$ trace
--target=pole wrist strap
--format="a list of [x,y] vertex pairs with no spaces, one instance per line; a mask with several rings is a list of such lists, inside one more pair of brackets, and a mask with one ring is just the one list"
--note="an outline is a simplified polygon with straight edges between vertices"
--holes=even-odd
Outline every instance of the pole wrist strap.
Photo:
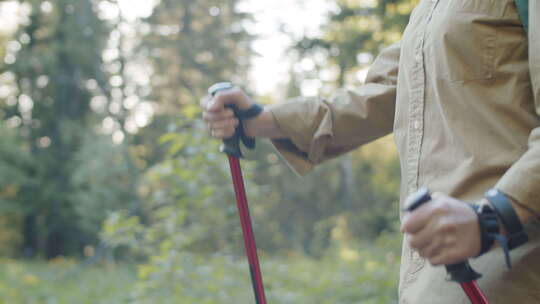
[[505,236],[500,234],[500,224],[496,213],[490,205],[483,204],[483,205],[476,204],[471,206],[477,215],[479,222],[481,238],[481,248],[480,253],[475,257],[479,257],[490,251],[496,241],[498,242],[502,249],[505,257],[505,261],[508,268],[511,268],[511,264],[508,243],[508,238]]
[[502,192],[497,189],[491,189],[486,192],[485,197],[491,204],[507,232],[508,244],[510,250],[514,249],[524,244],[528,241],[528,236],[519,218],[507,196]]
[[240,122],[240,123],[237,129],[238,134],[240,138],[244,144],[247,148],[251,149],[255,148],[255,139],[246,135],[243,124],[243,120],[251,119],[261,114],[263,110],[262,106],[256,103],[254,103],[249,109],[242,111],[238,110],[237,108],[233,109],[237,118]]
[[[476,204],[471,206],[478,216],[481,236],[481,250],[477,257],[481,256],[490,250],[495,242],[499,243],[504,254],[507,267],[512,268],[509,251],[522,245],[528,241],[528,237],[524,230],[522,225],[509,200],[502,192],[496,189],[491,189],[485,193],[485,197],[492,205],[480,205]],[[507,235],[500,234],[500,226],[501,222],[507,232]]]

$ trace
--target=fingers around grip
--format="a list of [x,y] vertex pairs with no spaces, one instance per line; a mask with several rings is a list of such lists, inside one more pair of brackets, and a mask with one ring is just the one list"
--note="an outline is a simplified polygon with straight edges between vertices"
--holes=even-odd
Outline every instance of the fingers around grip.
[[421,230],[428,223],[433,211],[433,205],[431,204],[421,206],[413,212],[409,213],[404,216],[403,221],[401,227],[401,231],[407,233],[415,233]]
[[207,123],[211,123],[219,121],[228,120],[235,118],[234,116],[234,112],[230,109],[224,109],[224,110],[217,112],[210,112],[204,111],[203,114],[203,120],[207,122]]
[[236,119],[232,118],[234,119],[218,120],[220,121],[211,122],[210,121],[209,126],[212,130],[216,130],[227,129],[232,128],[233,129],[237,127],[239,123],[238,119]]
[[225,139],[230,138],[234,135],[235,131],[235,128],[233,127],[226,127],[228,128],[216,129],[212,129],[211,133],[212,137],[216,138],[217,139]]
[[434,241],[432,240],[433,234],[430,228],[432,227],[425,227],[425,228],[421,230],[414,234],[407,234],[406,238],[411,248],[416,249],[420,249],[424,248]]

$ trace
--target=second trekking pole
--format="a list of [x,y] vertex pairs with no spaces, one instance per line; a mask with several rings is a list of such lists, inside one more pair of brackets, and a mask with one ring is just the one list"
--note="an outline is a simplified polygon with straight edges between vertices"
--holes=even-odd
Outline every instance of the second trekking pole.
[[[247,198],[239,159],[242,155],[240,148],[240,140],[242,140],[247,147],[254,148],[254,140],[246,137],[243,133],[241,122],[233,137],[224,140],[220,151],[227,154],[229,162],[231,173],[243,235],[246,255],[248,260],[251,278],[256,304],[266,304],[266,300],[264,288],[253,230],[249,211]],[[234,106],[228,105],[235,113],[235,115],[239,120],[251,118],[259,114],[261,109],[257,107],[241,112]],[[213,98],[219,91],[232,89],[233,85],[229,83],[218,83],[209,88],[208,92]]]

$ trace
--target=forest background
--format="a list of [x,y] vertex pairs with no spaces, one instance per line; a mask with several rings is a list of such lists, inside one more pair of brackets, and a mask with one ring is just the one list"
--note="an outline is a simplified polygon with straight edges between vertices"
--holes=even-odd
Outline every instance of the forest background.
[[[263,104],[282,102],[299,95],[328,97],[336,88],[361,85],[372,61],[383,47],[398,41],[417,0],[315,0],[309,1],[193,0],[0,0],[0,303],[253,303],[253,298],[226,157],[218,152],[219,142],[211,139],[200,118],[199,101],[212,83],[229,79],[249,91]],[[343,157],[328,162],[301,179],[291,172],[268,142],[261,141],[243,163],[268,300],[272,303],[396,303],[401,238],[397,228],[398,212],[399,165],[392,138],[386,137]],[[268,20],[271,8],[283,17]]]

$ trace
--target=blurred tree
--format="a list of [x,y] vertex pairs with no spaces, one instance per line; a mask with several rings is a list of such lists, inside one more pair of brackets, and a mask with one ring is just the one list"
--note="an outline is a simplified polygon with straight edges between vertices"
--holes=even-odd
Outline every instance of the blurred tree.
[[80,148],[73,157],[74,171],[71,180],[73,187],[73,191],[70,195],[70,199],[75,203],[74,212],[77,216],[78,228],[90,235],[94,235],[101,230],[103,221],[110,213],[119,209],[128,209],[132,207],[133,195],[130,185],[132,181],[128,162],[125,158],[127,146],[113,144],[110,136],[100,135],[89,132],[81,138]]
[[249,65],[251,56],[250,38],[242,24],[249,17],[235,10],[237,0],[195,2],[187,0],[178,1],[168,0],[162,0],[150,17],[145,20],[141,28],[143,33],[139,54],[150,62],[153,73],[150,82],[152,99],[160,101],[159,114],[177,115],[180,110],[191,112],[195,111],[200,98],[206,95],[206,90],[213,82],[228,80],[238,83],[246,83],[246,71]]
[[[259,152],[263,161],[258,164],[255,172],[259,183],[268,185],[269,193],[262,196],[262,202],[266,207],[265,226],[274,228],[262,230],[264,244],[279,243],[278,247],[301,249],[311,254],[321,255],[331,242],[331,231],[343,222],[351,237],[372,239],[377,237],[381,231],[394,229],[398,217],[399,165],[396,152],[391,139],[387,138],[382,141],[375,143],[327,164],[300,180],[287,173],[287,169],[278,162],[278,157],[269,149]],[[297,41],[288,54],[294,58],[287,92],[291,98],[299,95],[305,85],[320,85],[321,94],[328,94],[339,88],[363,83],[362,77],[381,48],[391,43],[398,41],[417,0],[362,1],[335,0],[335,6],[328,14],[327,22],[322,25],[320,35],[295,37],[291,32],[292,39]]]
[[[137,28],[137,46],[131,58],[136,58],[140,69],[147,71],[148,81],[139,82],[137,86],[145,99],[153,101],[154,113],[152,122],[133,139],[137,145],[146,147],[148,169],[143,175],[137,190],[142,199],[141,214],[125,211],[114,213],[104,225],[103,238],[108,244],[115,246],[126,245],[145,256],[150,257],[148,263],[142,266],[140,297],[153,293],[153,287],[168,281],[175,270],[184,267],[177,258],[190,256],[186,249],[194,251],[212,251],[226,246],[229,239],[239,232],[234,205],[228,205],[233,199],[225,157],[219,153],[216,141],[210,139],[205,128],[199,119],[200,113],[199,100],[206,95],[206,90],[212,83],[227,80],[245,83],[247,69],[252,54],[250,46],[251,36],[247,34],[242,24],[248,17],[236,10],[238,0],[182,1],[162,0],[155,8],[151,16],[141,21]],[[168,132],[160,138],[159,144],[166,148],[167,156],[163,161],[159,161],[162,150],[153,148],[164,129]]]
[[3,109],[10,126],[18,129],[28,149],[34,164],[30,173],[35,183],[25,183],[18,196],[19,204],[24,206],[23,233],[23,251],[29,257],[37,254],[49,257],[80,252],[80,248],[95,237],[81,229],[78,224],[79,217],[75,210],[77,202],[73,200],[74,186],[72,178],[76,167],[74,158],[80,149],[85,135],[92,128],[90,103],[94,83],[98,80],[108,78],[102,69],[102,54],[108,35],[108,28],[96,15],[96,8],[93,2],[64,0],[54,1],[28,1],[20,0],[19,5],[26,13],[14,38],[10,42],[3,77],[7,85],[13,85],[13,92],[6,97]]
[[[237,240],[240,235],[233,198],[230,191],[226,162],[215,153],[206,136],[194,120],[198,113],[196,105],[199,96],[203,96],[208,85],[216,80],[236,78],[243,73],[231,73],[244,67],[243,50],[239,53],[234,50],[244,43],[235,43],[234,39],[244,36],[232,31],[239,21],[231,22],[231,28],[223,25],[224,20],[230,20],[223,5],[211,4],[184,4],[181,9],[164,0],[140,27],[142,35],[139,51],[143,58],[149,58],[152,71],[161,71],[150,78],[151,98],[160,101],[156,116],[166,120],[171,113],[182,118],[169,125],[169,130],[176,132],[162,137],[169,145],[172,158],[156,166],[149,171],[142,186],[146,208],[156,212],[151,225],[158,228],[172,221],[184,232],[182,237],[188,237],[191,250],[228,248],[229,240]],[[255,223],[265,223],[257,231],[260,247],[267,250],[290,249],[321,255],[331,242],[330,235],[333,228],[345,218],[354,237],[374,239],[382,230],[391,229],[397,217],[396,209],[399,169],[395,152],[388,140],[343,161],[335,161],[317,170],[305,179],[299,180],[286,168],[268,145],[262,145],[249,156],[257,163],[246,165],[256,184],[248,182],[253,199],[252,212]],[[369,49],[358,42],[371,40],[373,31],[380,29],[380,15],[370,17],[365,14],[354,18],[367,18],[379,27],[362,27],[363,21],[349,22],[339,18],[331,18],[317,42],[306,48],[297,47],[298,62],[311,56],[323,57],[327,69],[338,68],[340,77],[328,84],[334,88],[343,86],[360,67],[366,67],[370,62],[359,64],[356,55],[362,52],[371,54],[378,51],[381,41],[371,42]],[[160,233],[150,233],[152,242],[146,237],[138,244],[147,244],[142,248],[156,248],[163,239],[171,242],[170,238],[159,238]],[[108,235],[124,231],[118,217],[114,217],[114,224],[108,223]],[[297,92],[301,86],[291,82],[288,92]],[[294,73],[299,83],[306,79],[306,74]],[[132,243],[139,234],[135,233],[126,238]],[[133,225],[128,215],[125,219],[128,226]],[[389,30],[388,37],[400,38]],[[178,28],[175,22],[180,19],[183,24]],[[186,13],[191,23],[181,18]],[[376,8],[369,8],[370,13],[377,13]],[[222,51],[222,47],[233,47],[228,51]],[[204,18],[219,19],[210,22]],[[315,72],[308,77],[318,77]],[[165,214],[177,214],[169,218]],[[222,70],[225,64],[231,67]],[[202,159],[199,153],[207,154]],[[380,153],[368,153],[375,150]]]
[[[358,72],[367,68],[381,49],[401,39],[401,35],[407,23],[411,12],[419,0],[386,0],[364,1],[334,0],[335,8],[329,11],[326,23],[322,25],[320,34],[316,37],[306,36],[292,38],[297,41],[291,54],[297,59],[293,71],[297,71],[296,79],[301,82],[310,79],[319,80],[324,79],[325,83],[321,86],[323,92],[331,92],[340,87],[364,81]],[[308,70],[302,67],[306,61],[310,62]]]
[[23,216],[26,212],[26,206],[20,204],[18,198],[26,185],[36,184],[36,180],[31,177],[32,167],[35,165],[26,146],[17,134],[16,130],[9,128],[2,122],[0,125],[0,256],[14,256],[17,252],[17,247],[21,245],[22,238],[21,227]]

